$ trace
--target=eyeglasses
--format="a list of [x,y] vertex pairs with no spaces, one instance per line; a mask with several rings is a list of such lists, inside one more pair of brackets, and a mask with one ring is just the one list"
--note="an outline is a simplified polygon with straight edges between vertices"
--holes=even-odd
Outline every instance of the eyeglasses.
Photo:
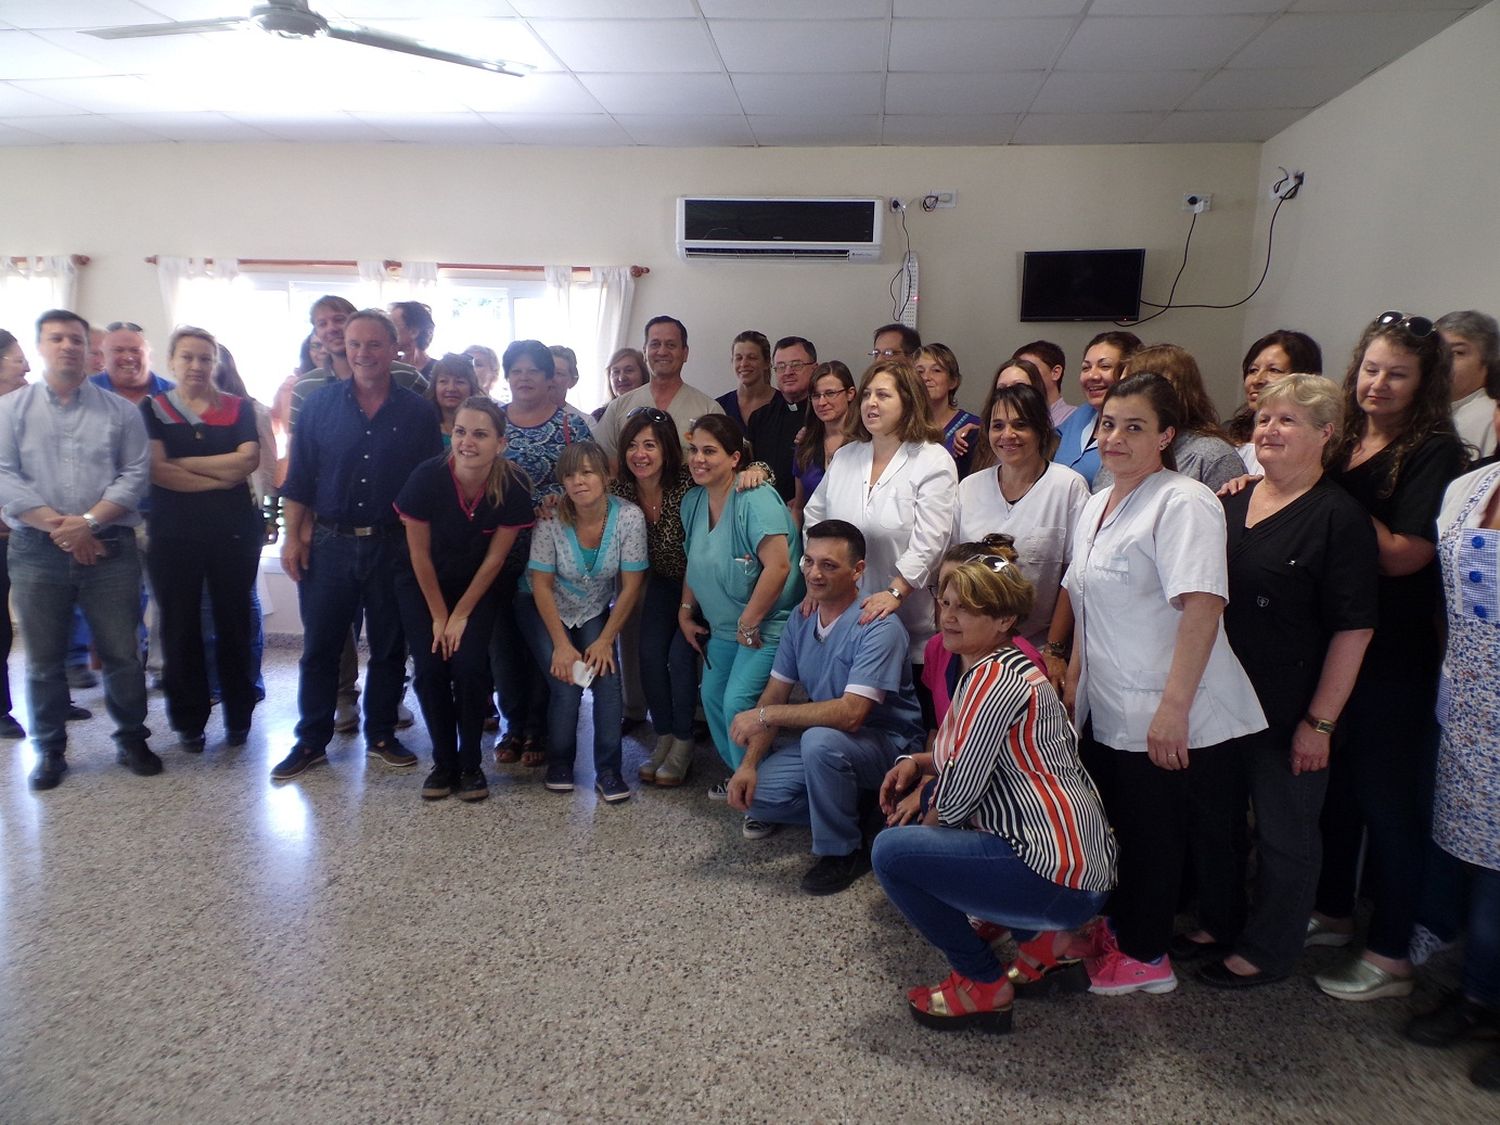
[[1424,339],[1430,336],[1435,330],[1434,322],[1426,317],[1416,316],[1407,316],[1399,311],[1388,311],[1381,314],[1374,322],[1381,327],[1394,327],[1399,330],[1404,330],[1417,339]]
[[845,395],[851,392],[854,388],[840,388],[828,391],[813,391],[809,397],[813,400],[832,400]]
[[816,366],[816,364],[806,361],[789,361],[774,364],[772,370],[779,375],[790,373],[796,373],[808,367]]
[[126,321],[115,321],[106,325],[105,331],[112,332],[126,330],[138,333],[143,333],[144,331],[141,326],[135,323]]
[[647,406],[642,406],[629,411],[626,416],[627,421],[642,416],[654,423],[671,422],[671,416],[658,408]]
[[899,356],[904,356],[908,354],[900,349],[872,349],[866,353],[870,358],[893,358]]

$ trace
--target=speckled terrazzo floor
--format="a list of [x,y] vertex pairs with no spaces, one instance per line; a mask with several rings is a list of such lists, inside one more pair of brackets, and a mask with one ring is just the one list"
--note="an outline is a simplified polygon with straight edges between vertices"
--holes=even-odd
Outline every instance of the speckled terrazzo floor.
[[[740,838],[738,819],[704,798],[704,785],[722,775],[704,747],[689,787],[640,793],[623,807],[603,807],[588,788],[564,797],[543,791],[538,772],[490,769],[493,798],[476,806],[418,800],[422,770],[395,771],[364,758],[357,737],[336,740],[329,766],[273,789],[266,772],[288,747],[295,700],[295,652],[268,650],[269,698],[248,747],[191,757],[172,747],[157,693],[151,711],[167,773],[140,780],[113,764],[105,718],[74,726],[70,773],[57,791],[33,796],[24,784],[34,756],[28,743],[0,747],[0,1121],[6,1122],[899,1121],[1498,1121],[1500,1098],[1474,1090],[1465,1075],[1480,1047],[1431,1052],[1403,1043],[1397,1029],[1417,999],[1351,1006],[1322,998],[1305,978],[1234,997],[1185,983],[1168,997],[1070,998],[1019,1006],[1012,1036],[942,1035],[917,1027],[904,1011],[904,988],[946,973],[868,879],[828,900],[797,892],[809,840],[793,831],[754,844]],[[102,716],[101,691],[75,693]],[[1305,960],[1310,973],[1335,956],[1326,950]],[[643,747],[627,743],[631,777]],[[420,723],[407,741],[425,752]]]

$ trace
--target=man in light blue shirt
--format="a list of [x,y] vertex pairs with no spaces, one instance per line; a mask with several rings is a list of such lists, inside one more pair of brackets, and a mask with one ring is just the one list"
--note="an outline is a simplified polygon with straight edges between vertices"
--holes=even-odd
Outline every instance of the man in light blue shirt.
[[[803,891],[821,896],[844,890],[869,868],[868,847],[861,827],[861,790],[874,794],[898,755],[919,751],[925,736],[908,662],[908,634],[897,615],[864,621],[858,583],[864,570],[864,534],[844,520],[824,520],[807,531],[802,564],[814,612],[805,617],[794,612],[783,632],[769,681],[756,706],[734,717],[730,737],[748,748],[728,787],[728,803],[747,814],[743,833],[751,839],[769,835],[779,823],[811,825],[816,862],[801,881]],[[780,728],[802,729],[800,740],[772,747]],[[800,683],[807,690],[808,703],[789,704],[793,685]]]
[[141,521],[138,507],[149,486],[150,452],[143,420],[134,405],[87,382],[89,326],[83,318],[68,310],[50,310],[38,319],[38,351],[44,363],[43,379],[0,399],[0,506],[10,528],[9,570],[26,651],[32,739],[41,758],[29,781],[35,791],[56,787],[66,769],[66,720],[70,702],[64,664],[74,607],[81,606],[103,664],[107,707],[116,724],[117,760],[139,776],[161,773],[162,763],[146,744],[146,683],[136,642],[141,574],[135,530]]

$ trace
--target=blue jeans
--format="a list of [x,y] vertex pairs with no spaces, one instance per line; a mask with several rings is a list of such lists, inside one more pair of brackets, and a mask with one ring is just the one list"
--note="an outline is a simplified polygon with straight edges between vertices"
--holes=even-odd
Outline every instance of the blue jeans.
[[681,584],[662,577],[653,572],[648,572],[639,630],[639,674],[653,725],[658,735],[668,735],[691,742],[697,697],[697,657],[678,626],[678,609],[681,598]]
[[702,676],[701,695],[703,707],[716,749],[730,769],[736,769],[744,757],[745,747],[732,742],[728,731],[735,715],[755,706],[770,676],[776,653],[776,643],[768,643],[757,649],[746,647],[734,641],[710,637],[705,647],[707,658]]
[[1004,969],[988,943],[977,935],[967,920],[970,914],[1017,930],[1050,931],[1077,928],[1097,913],[1107,893],[1070,889],[1043,877],[1026,865],[1004,839],[986,832],[917,825],[888,829],[877,836],[872,853],[872,868],[891,901],[929,942],[943,953],[955,971],[975,981],[996,981]]
[[[621,767],[623,701],[618,668],[614,674],[596,677],[589,688],[593,697],[594,765],[596,774],[619,773]],[[583,690],[571,682],[564,683],[548,673],[548,740],[547,765],[573,767],[576,756],[577,730]],[[531,596],[522,592],[516,606],[518,620],[539,666],[550,670],[554,646],[550,635]],[[601,636],[608,617],[608,610],[566,631],[571,643],[581,654]]]
[[1469,882],[1469,925],[1462,977],[1462,987],[1465,995],[1493,1009],[1500,1009],[1500,871],[1463,863]]
[[891,733],[867,729],[849,734],[825,726],[806,729],[797,741],[778,746],[759,764],[755,794],[749,809],[750,818],[766,822],[811,825],[813,855],[842,856],[855,852],[863,843],[858,803],[860,789],[876,791],[898,755],[920,749],[920,745],[907,746]]
[[309,565],[297,589],[304,631],[299,683],[297,742],[321,750],[333,737],[340,662],[350,629],[362,609],[370,653],[363,696],[364,734],[368,745],[394,738],[397,707],[403,690],[405,642],[393,584],[400,553],[393,537],[377,535],[366,537],[343,536],[321,526],[314,529]]
[[12,532],[8,555],[9,573],[26,653],[32,741],[39,751],[64,751],[69,697],[65,668],[75,606],[81,608],[103,666],[104,696],[107,709],[116,726],[114,737],[117,742],[144,742],[146,735],[147,695],[137,636],[140,619],[141,566],[133,531],[125,527],[106,532],[102,539],[106,554],[93,565],[83,566],[52,544],[48,534],[27,527]]
[[[264,639],[263,612],[256,585],[252,584],[250,594],[251,616],[250,650],[256,699],[258,703],[265,699],[263,668]],[[205,591],[201,615],[205,652],[211,695],[217,699],[221,694],[216,662],[216,638],[214,630],[212,600]]]

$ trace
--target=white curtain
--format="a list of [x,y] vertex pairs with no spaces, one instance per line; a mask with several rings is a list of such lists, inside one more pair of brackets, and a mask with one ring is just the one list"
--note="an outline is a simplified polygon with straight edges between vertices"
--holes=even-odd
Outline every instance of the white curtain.
[[168,326],[173,328],[183,325],[194,325],[212,332],[222,332],[225,325],[232,321],[228,311],[238,292],[236,280],[239,276],[238,261],[231,259],[182,258],[159,255],[156,264],[158,281]]
[[384,308],[397,301],[420,300],[432,306],[438,283],[438,267],[436,262],[404,261],[395,273],[387,271],[384,260],[359,260],[357,264],[360,282],[367,288],[368,298],[360,302],[362,306]]
[[0,327],[9,331],[28,348],[34,338],[34,322],[41,313],[53,308],[74,309],[77,296],[78,268],[71,255],[24,257],[0,254]]
[[635,281],[628,266],[591,267],[586,277],[575,275],[570,266],[547,266],[544,270],[546,289],[558,325],[557,339],[576,350],[579,362],[580,384],[572,397],[578,402],[605,401],[607,396],[605,365],[610,355],[622,344],[633,301]]

